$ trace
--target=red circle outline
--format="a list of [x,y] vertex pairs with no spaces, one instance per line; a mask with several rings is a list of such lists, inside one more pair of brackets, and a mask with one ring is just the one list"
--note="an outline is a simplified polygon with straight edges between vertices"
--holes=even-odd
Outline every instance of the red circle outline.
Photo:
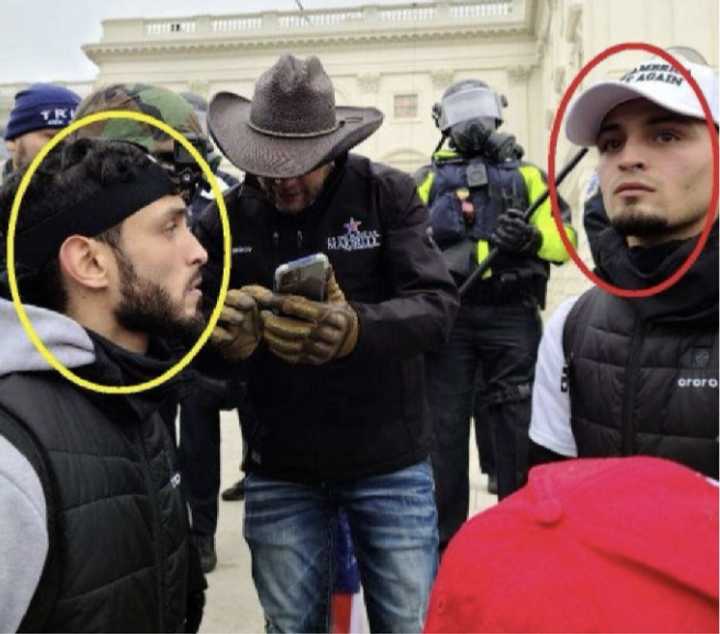
[[[609,293],[618,297],[643,298],[652,296],[671,287],[694,265],[707,241],[715,219],[715,211],[718,204],[719,186],[718,169],[720,162],[718,147],[718,134],[706,99],[695,80],[686,68],[679,63],[677,59],[665,51],[653,45],[640,42],[627,42],[608,47],[585,64],[570,84],[564,93],[553,121],[551,131],[547,162],[548,185],[552,214],[561,239],[570,256],[581,271],[597,286]],[[659,56],[673,66],[691,86],[701,105],[710,135],[713,174],[712,191],[704,227],[693,249],[681,266],[665,280],[653,286],[637,290],[631,290],[616,286],[601,279],[585,265],[566,234],[561,217],[557,189],[555,182],[555,158],[560,128],[570,99],[577,90],[579,85],[592,69],[601,62],[613,55],[628,50],[643,50]]]

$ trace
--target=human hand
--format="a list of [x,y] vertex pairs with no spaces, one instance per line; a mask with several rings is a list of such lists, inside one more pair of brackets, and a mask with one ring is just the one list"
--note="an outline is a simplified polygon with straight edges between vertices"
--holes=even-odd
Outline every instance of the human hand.
[[536,227],[525,220],[523,212],[516,209],[509,209],[500,216],[490,239],[493,244],[503,251],[524,255],[535,255],[542,245],[542,235]]
[[316,302],[300,296],[290,295],[275,295],[261,302],[264,307],[276,309],[280,314],[276,314],[268,310],[261,311],[263,337],[272,353],[291,364],[303,363],[318,365],[349,355],[357,343],[358,331],[358,317],[353,308],[348,304],[332,272],[328,281],[327,292],[328,302]]
[[257,284],[229,290],[226,296],[225,302],[216,326],[211,336],[211,342],[218,348],[225,358],[232,361],[246,359],[255,351],[262,337],[262,324],[258,305],[258,301],[265,301],[273,292]]

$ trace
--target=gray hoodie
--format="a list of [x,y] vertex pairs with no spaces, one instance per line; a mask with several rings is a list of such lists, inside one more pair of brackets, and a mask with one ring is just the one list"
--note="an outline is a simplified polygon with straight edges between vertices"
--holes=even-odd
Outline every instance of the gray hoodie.
[[[40,479],[26,458],[0,435],[0,563],[0,632],[16,631],[31,601],[42,572],[48,548],[45,499]],[[26,312],[39,337],[64,366],[75,368],[93,363],[95,359],[94,346],[86,331],[76,322],[61,314],[41,308],[25,305]],[[33,371],[54,371],[35,348],[23,330],[11,302],[0,298],[0,378],[11,373]]]

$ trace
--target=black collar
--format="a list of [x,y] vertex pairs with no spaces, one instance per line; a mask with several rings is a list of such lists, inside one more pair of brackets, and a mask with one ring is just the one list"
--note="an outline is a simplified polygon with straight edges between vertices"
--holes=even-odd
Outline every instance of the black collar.
[[[718,226],[716,222],[700,255],[690,269],[678,282],[668,289],[649,298],[629,299],[641,319],[651,319],[657,321],[691,321],[718,320]],[[596,248],[597,265],[596,272],[603,279],[619,287],[634,290],[650,287],[667,279],[681,266],[695,246],[696,238],[670,242],[651,248],[629,248],[621,235],[610,226],[598,234]]]
[[[118,386],[139,384],[152,380],[171,368],[181,357],[183,351],[179,348],[171,348],[165,341],[152,338],[148,353],[144,355],[132,352],[115,344],[92,330],[86,329],[93,343],[96,358],[93,364],[77,369],[76,373],[86,379],[104,385]],[[112,396],[91,392],[91,399],[102,402],[104,410],[108,408],[108,399],[117,399],[115,405],[129,407],[142,421],[166,404],[178,403],[195,390],[202,387],[202,380],[196,371],[187,368],[158,387],[136,394]]]

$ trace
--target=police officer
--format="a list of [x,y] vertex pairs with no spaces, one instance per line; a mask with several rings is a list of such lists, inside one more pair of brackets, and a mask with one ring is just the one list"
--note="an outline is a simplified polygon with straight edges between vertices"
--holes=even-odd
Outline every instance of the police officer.
[[[541,334],[540,308],[544,307],[550,261],[560,265],[569,258],[554,223],[549,202],[542,204],[527,223],[521,213],[546,190],[545,177],[538,167],[520,160],[524,152],[513,136],[497,132],[503,121],[501,110],[508,102],[480,80],[463,80],[448,88],[433,109],[433,117],[444,138],[449,138],[450,149],[437,149],[430,164],[416,175],[420,197],[429,205],[433,235],[457,284],[461,284],[485,258],[493,246],[501,251],[489,270],[466,292],[449,344],[427,356],[428,393],[436,434],[433,458],[442,549],[467,517],[469,496],[468,467],[469,421],[472,413],[475,379],[481,374],[486,391],[481,396],[493,425],[499,498],[506,496],[521,486],[527,452],[530,398],[536,352]],[[569,223],[569,209],[562,203],[567,232],[572,242],[577,239]]]

